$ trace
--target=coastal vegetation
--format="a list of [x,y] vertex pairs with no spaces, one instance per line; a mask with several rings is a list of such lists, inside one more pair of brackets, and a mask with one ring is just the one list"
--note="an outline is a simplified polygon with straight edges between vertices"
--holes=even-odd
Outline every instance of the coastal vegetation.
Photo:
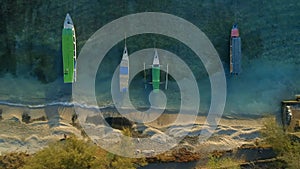
[[294,169],[299,169],[300,167],[300,145],[299,138],[296,138],[283,130],[282,126],[280,126],[277,122],[275,118],[267,118],[264,124],[264,128],[260,131],[264,139],[264,142],[271,146],[277,154],[278,167],[281,167],[286,166],[287,168]]
[[0,157],[0,169],[39,169],[43,168],[54,169],[74,169],[78,168],[83,169],[101,169],[105,168],[116,169],[134,169],[140,166],[146,165],[145,159],[136,159],[121,157],[110,153],[103,150],[93,143],[89,141],[84,141],[73,136],[66,139],[63,139],[57,142],[49,144],[49,146],[31,155],[23,152],[21,153],[12,152],[7,154]]
[[27,153],[23,152],[12,152],[5,154],[1,156],[0,157],[0,169],[18,169],[25,165],[25,161],[29,158],[29,155]]
[[210,156],[209,160],[206,166],[209,169],[226,169],[224,168],[229,169],[240,169],[240,163],[242,163],[238,160],[228,157],[220,158],[221,157]]

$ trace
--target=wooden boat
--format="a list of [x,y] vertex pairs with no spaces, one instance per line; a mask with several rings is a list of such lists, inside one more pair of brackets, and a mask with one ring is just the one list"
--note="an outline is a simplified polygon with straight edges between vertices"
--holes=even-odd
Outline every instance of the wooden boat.
[[119,74],[120,82],[120,92],[124,93],[128,91],[129,81],[129,58],[127,49],[126,45],[126,41],[125,44],[125,45],[122,58],[120,65],[120,76]]
[[241,51],[241,39],[239,35],[239,31],[237,25],[238,24],[234,24],[231,30],[230,48],[230,73],[232,74],[236,74],[236,75],[240,73],[241,71],[241,56],[242,58]]
[[73,22],[69,14],[67,14],[64,22],[64,26],[62,32],[62,45],[63,65],[63,69],[64,83],[72,83],[76,81],[76,41],[75,30]]

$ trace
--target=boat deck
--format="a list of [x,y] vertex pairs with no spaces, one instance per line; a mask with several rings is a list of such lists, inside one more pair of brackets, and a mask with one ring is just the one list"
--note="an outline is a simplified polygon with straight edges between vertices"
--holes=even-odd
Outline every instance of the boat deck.
[[128,91],[129,83],[129,58],[126,45],[125,45],[122,58],[120,65],[120,72],[119,70],[120,76],[119,74],[120,80],[120,92],[124,93]]
[[241,38],[239,37],[233,37],[235,38],[231,38],[230,55],[230,73],[233,74],[240,74],[241,72],[241,57],[242,59],[241,50]]
[[129,75],[129,69],[128,65],[129,65],[128,61],[124,60],[123,60],[120,65],[120,92],[126,92],[128,91]]
[[63,71],[64,83],[72,83],[76,81],[76,41],[75,30],[72,19],[71,18],[69,14],[67,14],[64,22],[64,26],[62,32],[62,46],[63,66]]

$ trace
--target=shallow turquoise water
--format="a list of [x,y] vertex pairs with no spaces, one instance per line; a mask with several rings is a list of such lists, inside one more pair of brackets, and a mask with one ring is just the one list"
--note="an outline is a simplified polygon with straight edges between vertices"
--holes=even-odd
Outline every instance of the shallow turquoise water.
[[[238,76],[231,76],[227,75],[227,99],[226,103],[225,114],[230,115],[256,115],[277,114],[280,109],[280,101],[287,99],[293,99],[294,95],[300,92],[300,67],[296,64],[287,64],[283,62],[270,61],[262,59],[252,60],[249,65],[243,64],[243,73]],[[61,79],[49,84],[42,84],[35,79],[29,78],[16,78],[8,75],[1,78],[0,85],[6,87],[1,87],[0,96],[2,101],[7,102],[30,104],[34,105],[39,104],[43,104],[55,102],[70,102],[72,93],[72,84],[63,84]],[[140,77],[136,77],[130,87],[130,97],[132,102],[135,107],[149,107],[148,96],[151,90],[150,84],[145,91],[144,84]],[[112,103],[110,88],[111,78],[99,79],[96,83],[97,100],[100,107],[111,105]],[[198,81],[200,97],[201,97],[200,112],[205,114],[208,110],[210,105],[210,85],[208,78]],[[165,92],[168,99],[167,109],[179,109],[180,101],[180,92],[178,87],[175,82],[170,82],[169,89]]]

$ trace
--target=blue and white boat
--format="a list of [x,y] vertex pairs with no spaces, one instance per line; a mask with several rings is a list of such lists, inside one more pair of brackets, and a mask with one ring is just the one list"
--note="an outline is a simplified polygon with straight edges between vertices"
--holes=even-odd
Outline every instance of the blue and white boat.
[[122,58],[120,65],[120,92],[124,93],[128,91],[129,81],[129,58],[127,49],[126,44],[126,38],[125,40],[125,45]]

